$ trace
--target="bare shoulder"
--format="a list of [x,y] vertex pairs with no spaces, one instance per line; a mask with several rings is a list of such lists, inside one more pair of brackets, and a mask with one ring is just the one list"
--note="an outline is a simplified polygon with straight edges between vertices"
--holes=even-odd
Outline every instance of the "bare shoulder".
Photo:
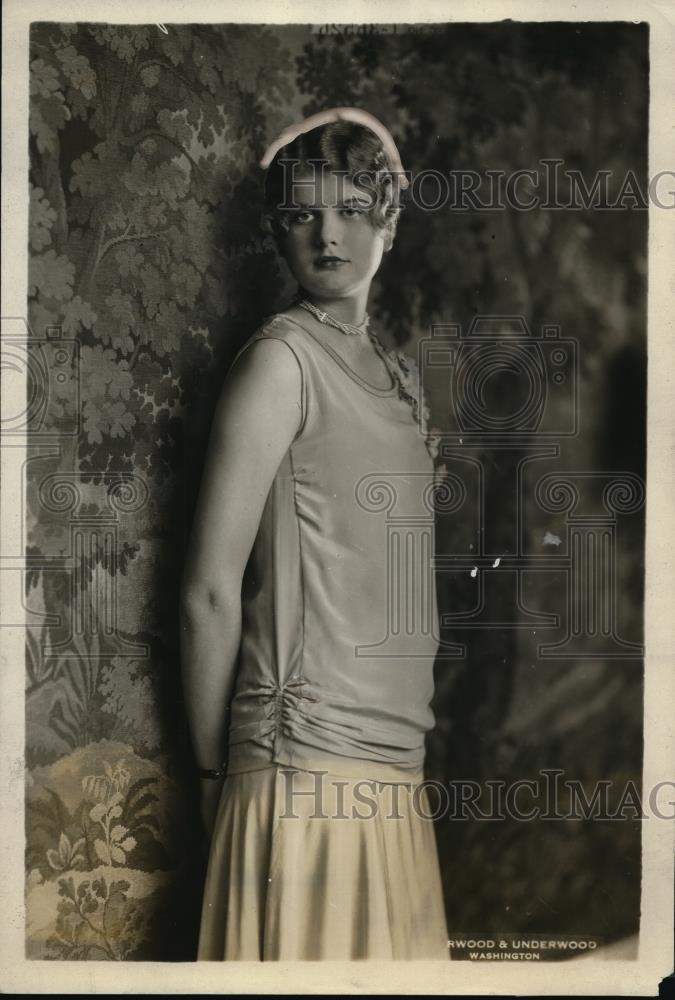
[[302,371],[296,354],[281,337],[263,335],[263,330],[258,330],[240,349],[226,377],[215,413],[215,423],[225,432],[227,428],[234,429],[239,433],[244,426],[249,428],[252,434],[267,436],[271,433],[292,439],[298,431],[302,415]]
[[[239,365],[240,360],[247,356],[256,357],[256,364],[262,364],[260,359],[266,357],[277,357],[282,358],[284,354],[288,355],[288,359],[285,363],[286,369],[290,370],[293,366],[292,361],[295,353],[295,368],[302,367],[296,348],[298,344],[298,338],[302,333],[301,329],[288,312],[272,314],[263,321],[239,349],[234,358],[232,368]],[[260,343],[267,345],[264,350],[252,349]],[[272,346],[280,341],[286,344],[285,348]]]
[[279,328],[296,331],[306,323],[309,316],[307,310],[296,304],[292,304],[281,312],[275,314],[270,318],[278,323]]
[[283,339],[292,339],[302,335],[305,319],[308,315],[306,311],[298,306],[292,305],[282,311],[271,315],[265,320],[259,329],[261,335],[272,337],[277,336]]
[[251,378],[277,378],[292,386],[300,380],[301,374],[300,364],[296,353],[293,349],[291,333],[282,322],[277,322],[276,315],[263,324],[243,345],[235,357],[230,373],[230,379]]

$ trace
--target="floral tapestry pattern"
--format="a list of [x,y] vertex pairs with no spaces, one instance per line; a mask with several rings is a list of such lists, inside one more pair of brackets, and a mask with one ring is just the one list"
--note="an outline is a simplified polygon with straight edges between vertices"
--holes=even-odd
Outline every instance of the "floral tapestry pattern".
[[[292,286],[270,240],[258,227],[262,175],[257,165],[268,143],[288,124],[329,105],[366,107],[396,134],[406,169],[485,164],[515,169],[545,154],[639,170],[645,167],[646,36],[640,27],[616,25],[611,53],[590,24],[577,37],[560,26],[441,26],[438,32],[323,36],[302,25],[120,25],[35,23],[31,29],[29,226],[27,539],[26,758],[27,957],[43,959],[192,960],[195,953],[205,856],[180,685],[177,619],[178,588],[213,407],[230,359],[263,319],[282,306]],[[614,398],[608,376],[623,359],[635,376],[638,401],[644,348],[645,213],[431,214],[409,208],[402,215],[396,249],[377,276],[371,313],[389,347],[413,354],[431,321],[469,322],[477,313],[524,314],[534,325],[553,320],[583,340],[582,392],[591,416],[575,445],[573,463],[591,463],[614,446],[601,437],[608,417],[597,400]],[[445,668],[439,678],[430,762],[444,778],[471,764],[483,776],[559,761],[591,774],[636,773],[641,745],[641,666],[571,663],[558,668],[547,691],[523,708],[532,680],[519,640],[492,632],[474,643],[468,661]],[[451,928],[572,929],[579,910],[610,940],[635,931],[639,898],[639,846],[634,828],[547,832],[540,850],[566,863],[529,870],[533,831],[525,825],[497,833],[484,824],[465,831],[438,829]],[[641,520],[626,523],[622,608],[628,633],[640,639]],[[605,906],[588,878],[570,882],[565,873],[591,857],[599,883],[620,877],[621,907]],[[609,115],[606,94],[621,77],[636,81]],[[431,392],[431,425],[443,428],[443,399]],[[621,459],[640,472],[642,440]],[[441,582],[440,601],[452,607],[458,595]],[[582,690],[587,711],[564,712]],[[593,733],[593,753],[582,750],[583,731]],[[439,524],[441,545],[458,528]],[[501,663],[498,676],[476,665]],[[490,870],[492,884],[471,889]],[[555,917],[541,900],[556,899]]]

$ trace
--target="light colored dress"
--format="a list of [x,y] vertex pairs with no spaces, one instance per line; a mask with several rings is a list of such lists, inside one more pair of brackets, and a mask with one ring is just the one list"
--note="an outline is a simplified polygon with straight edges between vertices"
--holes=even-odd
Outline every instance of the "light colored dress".
[[433,570],[433,464],[407,402],[399,398],[397,383],[383,390],[363,380],[330,345],[288,315],[277,314],[262,325],[241,350],[263,337],[283,341],[294,354],[302,375],[302,424],[273,481],[244,578],[242,590],[242,636],[229,723],[228,771],[216,820],[205,887],[198,957],[202,959],[264,959],[449,958],[435,838],[423,772],[425,734],[432,726],[433,663],[438,646],[438,621]]

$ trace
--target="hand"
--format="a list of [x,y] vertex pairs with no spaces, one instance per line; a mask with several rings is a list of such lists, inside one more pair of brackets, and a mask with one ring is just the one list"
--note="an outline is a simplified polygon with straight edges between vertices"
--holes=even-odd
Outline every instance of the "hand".
[[221,778],[217,779],[200,778],[200,808],[203,825],[209,842],[212,836],[223,786],[226,775]]

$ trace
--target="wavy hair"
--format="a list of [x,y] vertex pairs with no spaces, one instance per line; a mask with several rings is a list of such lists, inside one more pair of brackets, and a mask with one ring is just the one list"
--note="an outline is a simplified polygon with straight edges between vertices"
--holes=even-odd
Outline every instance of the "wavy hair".
[[267,169],[264,185],[263,208],[261,219],[263,231],[274,236],[278,247],[282,251],[289,224],[288,213],[284,208],[288,185],[289,167],[297,176],[303,168],[316,169],[323,167],[330,171],[342,172],[349,179],[356,179],[358,186],[366,189],[372,202],[367,216],[374,227],[387,232],[385,244],[388,250],[393,242],[401,209],[397,175],[392,171],[382,142],[372,130],[361,124],[349,121],[338,121],[324,124],[299,135],[292,141],[278,150]]

